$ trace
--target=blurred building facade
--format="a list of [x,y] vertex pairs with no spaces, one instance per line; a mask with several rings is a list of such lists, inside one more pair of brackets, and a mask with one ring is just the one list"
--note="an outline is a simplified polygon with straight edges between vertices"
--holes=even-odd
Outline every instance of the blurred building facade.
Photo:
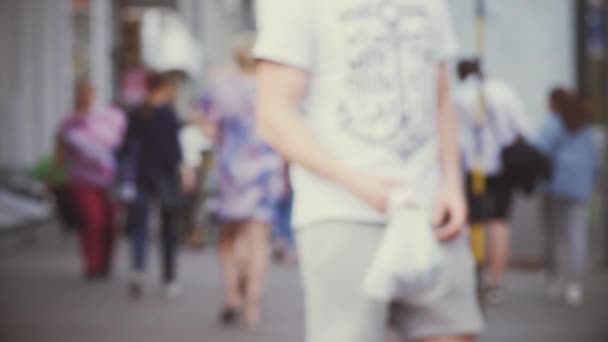
[[39,1],[35,0],[0,0],[0,40],[3,46],[0,50],[0,64],[2,68],[0,75],[0,163],[7,165],[29,165],[39,156],[47,152],[53,137],[54,128],[70,106],[71,100],[73,72],[72,61],[72,29],[71,24],[72,0]]
[[[0,40],[3,44],[0,54],[0,63],[4,71],[0,74],[0,166],[28,167],[41,157],[50,153],[53,145],[55,131],[60,121],[71,109],[73,86],[75,79],[89,78],[97,88],[99,101],[104,102],[112,101],[117,93],[117,70],[121,69],[118,53],[121,42],[120,22],[124,8],[164,7],[177,11],[204,48],[205,63],[207,67],[225,63],[230,60],[230,38],[233,33],[252,27],[251,1],[229,0],[31,0],[0,0]],[[200,75],[198,82],[204,78]]]
[[[40,158],[51,153],[56,129],[60,121],[72,107],[73,86],[76,79],[88,78],[95,84],[102,102],[114,101],[118,93],[118,79],[125,62],[121,55],[126,47],[133,48],[137,44],[130,41],[122,29],[127,8],[163,7],[177,11],[202,48],[205,69],[231,62],[231,37],[236,33],[253,30],[255,26],[253,16],[254,0],[0,0],[0,67],[0,167],[29,167]],[[485,0],[487,7],[487,46],[483,55],[486,72],[512,84],[522,96],[532,121],[539,124],[547,113],[546,100],[549,89],[557,85],[576,87],[591,99],[600,123],[608,123],[608,54],[606,50],[608,31],[608,0]],[[539,258],[540,232],[534,228],[537,209],[531,202],[524,201],[516,210],[514,254],[527,258]],[[477,54],[475,44],[475,0],[449,1],[462,58]],[[203,86],[204,76],[194,75],[190,94],[194,95]],[[607,196],[600,207],[607,208]],[[608,182],[604,179],[603,190],[608,189]],[[603,249],[608,257],[608,243]],[[607,215],[600,223],[608,222]],[[608,242],[606,232],[603,241]]]

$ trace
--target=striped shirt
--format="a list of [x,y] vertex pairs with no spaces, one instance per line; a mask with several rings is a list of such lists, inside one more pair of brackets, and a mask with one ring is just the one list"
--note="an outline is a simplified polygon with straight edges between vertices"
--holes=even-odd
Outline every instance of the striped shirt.
[[60,138],[69,150],[66,165],[70,182],[90,184],[100,186],[107,186],[112,184],[115,166],[115,158],[114,153],[122,141],[126,124],[125,115],[120,109],[112,107],[101,110],[96,110],[87,115],[81,115],[73,114],[64,120],[60,132]]

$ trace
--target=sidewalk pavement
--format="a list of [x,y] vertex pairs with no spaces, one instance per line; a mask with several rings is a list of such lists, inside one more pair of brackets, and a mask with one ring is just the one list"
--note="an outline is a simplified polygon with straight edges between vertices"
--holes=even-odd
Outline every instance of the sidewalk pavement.
[[[76,244],[73,238],[59,240],[55,237],[43,238],[34,246],[12,248],[0,257],[0,341],[5,342],[303,342],[303,312],[297,266],[274,266],[270,273],[264,305],[263,322],[258,331],[249,331],[243,328],[225,330],[217,324],[216,318],[221,302],[219,272],[213,251],[196,252],[184,251],[180,263],[184,292],[181,297],[171,300],[161,297],[157,282],[156,257],[152,265],[147,296],[140,302],[131,302],[126,297],[127,263],[126,246],[121,246],[114,277],[108,283],[88,284],[78,277],[79,263]],[[546,299],[543,295],[541,280],[537,274],[512,271],[507,281],[508,301],[504,306],[488,309],[487,331],[480,342],[608,342],[608,275],[589,276],[587,298],[580,308],[569,308],[560,303]]]

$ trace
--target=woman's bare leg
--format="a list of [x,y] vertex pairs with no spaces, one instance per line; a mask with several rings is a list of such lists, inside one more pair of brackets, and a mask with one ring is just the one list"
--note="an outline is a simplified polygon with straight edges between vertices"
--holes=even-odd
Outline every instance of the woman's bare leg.
[[240,229],[235,225],[226,225],[221,227],[218,246],[220,260],[222,271],[224,291],[224,305],[229,309],[238,309],[242,304],[242,297],[239,288],[239,279],[240,275],[239,262],[237,254],[237,240]]
[[503,284],[503,280],[508,262],[511,236],[510,227],[509,223],[505,220],[496,220],[490,223],[491,233],[491,262],[489,272],[489,277],[488,282],[491,287],[501,287]]
[[269,239],[270,229],[270,225],[263,222],[251,222],[242,231],[247,236],[246,240],[248,243],[248,255],[245,283],[245,311],[244,311],[246,323],[251,327],[255,327],[258,323],[260,318],[260,304],[263,286],[270,257],[270,243]]

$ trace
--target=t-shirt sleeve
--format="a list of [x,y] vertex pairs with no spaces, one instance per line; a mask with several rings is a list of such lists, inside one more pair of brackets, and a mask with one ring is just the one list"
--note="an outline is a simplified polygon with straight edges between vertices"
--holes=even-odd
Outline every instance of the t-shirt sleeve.
[[456,55],[458,46],[453,27],[451,16],[449,12],[449,7],[446,0],[437,0],[437,14],[436,16],[438,32],[438,56],[441,61],[444,61],[452,58]]
[[253,53],[257,59],[267,60],[303,69],[310,69],[312,56],[311,45],[312,34],[310,6],[310,0],[258,0],[256,6],[256,14],[258,26],[258,39]]

